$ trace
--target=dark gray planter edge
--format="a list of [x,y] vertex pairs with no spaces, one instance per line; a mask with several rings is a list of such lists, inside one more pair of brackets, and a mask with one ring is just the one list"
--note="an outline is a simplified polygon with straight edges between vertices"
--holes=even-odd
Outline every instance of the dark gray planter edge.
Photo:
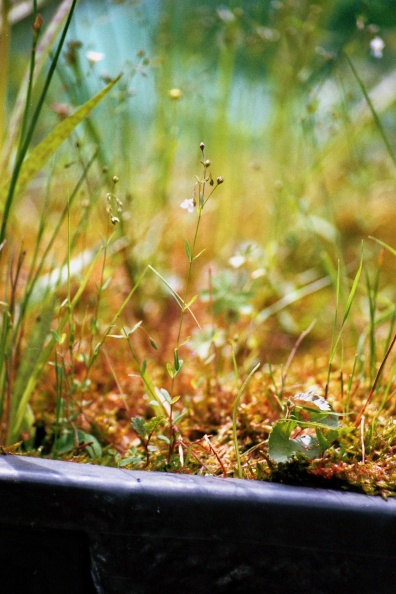
[[[183,584],[184,591],[201,592],[215,588],[217,592],[257,591],[264,587],[273,592],[292,587],[298,592],[310,587],[319,592],[331,592],[334,587],[364,586],[366,592],[387,592],[396,578],[396,500],[338,491],[289,486],[253,481],[134,471],[16,456],[2,456],[0,460],[0,530],[47,534],[86,535],[89,551],[90,572],[96,592],[107,594],[151,591],[156,580],[161,579],[163,593]],[[89,592],[86,586],[73,592]],[[289,573],[284,568],[295,562]],[[286,554],[284,565],[279,560]]]

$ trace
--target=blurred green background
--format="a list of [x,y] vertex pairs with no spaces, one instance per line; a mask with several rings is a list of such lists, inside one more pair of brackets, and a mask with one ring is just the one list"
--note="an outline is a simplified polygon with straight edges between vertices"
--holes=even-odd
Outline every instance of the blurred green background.
[[[78,133],[78,147],[82,154],[100,146],[99,164],[120,178],[118,189],[124,203],[123,231],[132,244],[129,256],[135,267],[148,262],[159,265],[164,272],[174,271],[180,254],[173,247],[194,228],[178,205],[190,196],[199,170],[199,142],[205,141],[207,155],[213,162],[213,174],[225,177],[225,183],[208,206],[201,241],[218,265],[227,265],[229,258],[249,249],[244,262],[266,287],[260,305],[276,300],[327,275],[334,285],[338,261],[346,277],[357,269],[363,239],[365,263],[376,267],[379,247],[367,238],[372,235],[392,245],[396,210],[394,146],[396,142],[395,100],[396,96],[396,10],[393,0],[346,0],[222,1],[171,0],[101,1],[79,1],[55,84],[51,90],[45,118],[40,121],[38,136],[57,122],[63,110],[73,110],[102,88],[105,82],[123,72],[122,80]],[[30,23],[26,19],[14,25],[11,56],[12,87],[8,98],[11,105],[30,47]],[[70,145],[60,150],[54,167],[63,172],[58,179],[69,179],[74,169],[62,170],[75,156]],[[387,255],[385,264],[388,268],[386,301],[394,299],[393,260]],[[44,19],[50,19],[57,3],[47,2],[42,9]],[[370,95],[378,120],[373,117],[363,93]],[[309,308],[302,319],[312,317]]]

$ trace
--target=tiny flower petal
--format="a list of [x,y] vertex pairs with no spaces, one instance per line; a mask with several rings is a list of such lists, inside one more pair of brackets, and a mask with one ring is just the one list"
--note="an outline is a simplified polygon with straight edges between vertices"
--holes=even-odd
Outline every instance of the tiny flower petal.
[[246,261],[246,259],[243,255],[239,254],[237,254],[229,258],[229,264],[234,268],[238,268],[243,265]]
[[371,40],[370,45],[371,55],[374,57],[379,59],[382,58],[385,45],[385,43],[381,37],[377,36]]
[[89,51],[86,54],[86,58],[87,58],[89,62],[93,64],[99,62],[103,60],[105,56],[105,54],[101,52]]
[[193,212],[194,210],[194,201],[191,197],[191,199],[185,199],[180,205],[181,208],[185,209],[189,212]]

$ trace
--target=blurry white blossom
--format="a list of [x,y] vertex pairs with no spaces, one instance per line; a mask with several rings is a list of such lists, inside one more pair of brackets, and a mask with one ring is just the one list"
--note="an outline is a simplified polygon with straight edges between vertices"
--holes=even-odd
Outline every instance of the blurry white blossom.
[[246,261],[246,257],[241,254],[235,254],[235,255],[229,258],[229,264],[234,268],[238,268],[243,265]]
[[385,44],[382,38],[378,36],[377,36],[372,39],[370,43],[370,47],[371,55],[374,57],[379,59],[382,58],[385,45]]
[[190,199],[185,199],[180,205],[181,208],[185,209],[189,212],[193,212],[195,204],[194,203],[194,199],[192,198]]
[[86,52],[86,57],[91,64],[94,64],[99,62],[103,60],[105,56],[105,54],[101,52],[89,51]]

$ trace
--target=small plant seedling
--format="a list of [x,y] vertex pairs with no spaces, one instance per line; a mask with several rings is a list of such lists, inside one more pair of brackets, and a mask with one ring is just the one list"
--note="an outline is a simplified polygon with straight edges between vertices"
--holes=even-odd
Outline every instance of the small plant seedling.
[[314,392],[310,391],[306,393],[300,393],[289,399],[286,418],[278,421],[273,427],[270,433],[268,446],[270,458],[276,462],[283,463],[292,460],[298,453],[308,459],[318,458],[326,451],[337,438],[339,425],[338,416],[328,401]]

